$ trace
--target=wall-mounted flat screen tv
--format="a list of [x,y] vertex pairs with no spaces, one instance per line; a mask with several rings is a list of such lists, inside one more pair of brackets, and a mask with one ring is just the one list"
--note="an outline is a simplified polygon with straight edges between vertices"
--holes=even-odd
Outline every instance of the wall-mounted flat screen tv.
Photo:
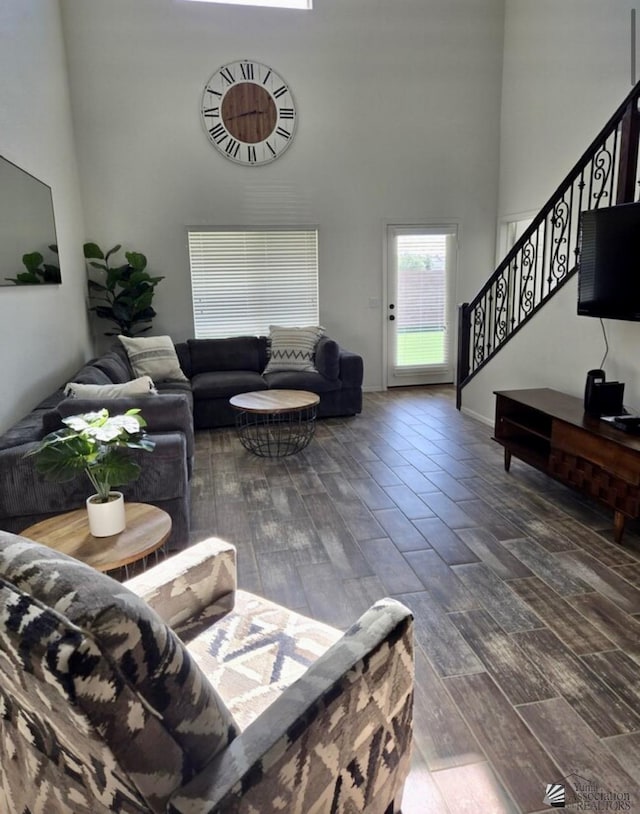
[[633,203],[581,212],[580,220],[580,244],[578,274],[578,314],[587,316],[640,321],[640,203]]

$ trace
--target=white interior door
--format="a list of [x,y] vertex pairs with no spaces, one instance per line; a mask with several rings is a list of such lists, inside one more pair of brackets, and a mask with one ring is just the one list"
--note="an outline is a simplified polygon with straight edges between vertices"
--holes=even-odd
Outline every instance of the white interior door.
[[453,382],[452,311],[452,286],[456,264],[457,228],[453,225],[424,226],[387,226],[388,271],[387,314],[387,383],[388,387],[432,383]]

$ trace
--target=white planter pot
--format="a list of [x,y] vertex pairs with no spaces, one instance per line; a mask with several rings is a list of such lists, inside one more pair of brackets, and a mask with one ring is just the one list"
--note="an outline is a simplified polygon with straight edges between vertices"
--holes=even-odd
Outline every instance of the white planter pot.
[[94,502],[98,495],[93,495],[87,498],[86,504],[88,516],[89,528],[92,535],[96,537],[107,537],[122,532],[126,526],[126,520],[123,493],[115,491],[111,491],[109,502],[104,503]]

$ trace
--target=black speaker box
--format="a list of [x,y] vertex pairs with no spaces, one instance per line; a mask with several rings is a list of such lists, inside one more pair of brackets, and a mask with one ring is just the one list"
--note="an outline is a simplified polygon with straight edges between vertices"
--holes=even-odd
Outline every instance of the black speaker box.
[[596,382],[591,387],[585,405],[585,410],[590,414],[596,416],[614,416],[624,414],[623,405],[624,383],[616,382]]

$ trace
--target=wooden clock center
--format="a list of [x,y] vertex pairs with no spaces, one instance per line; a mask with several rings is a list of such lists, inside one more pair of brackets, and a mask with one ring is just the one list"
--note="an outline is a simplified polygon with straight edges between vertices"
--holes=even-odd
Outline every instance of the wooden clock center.
[[221,117],[227,130],[236,139],[244,143],[252,144],[264,141],[273,131],[276,125],[277,117],[277,108],[270,94],[261,86],[251,82],[241,82],[229,88],[221,104]]

